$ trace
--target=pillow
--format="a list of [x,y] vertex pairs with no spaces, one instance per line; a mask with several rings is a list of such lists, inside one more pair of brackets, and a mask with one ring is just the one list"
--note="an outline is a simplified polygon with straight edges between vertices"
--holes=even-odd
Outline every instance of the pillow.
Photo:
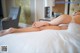
[[68,26],[68,31],[72,33],[80,33],[80,24],[72,23],[71,22]]

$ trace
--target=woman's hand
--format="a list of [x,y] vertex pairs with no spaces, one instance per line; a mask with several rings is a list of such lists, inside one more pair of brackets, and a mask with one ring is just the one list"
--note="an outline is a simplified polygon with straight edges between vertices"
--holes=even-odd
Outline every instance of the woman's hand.
[[32,26],[33,27],[40,27],[44,26],[49,25],[48,22],[44,21],[40,21],[42,22],[34,22]]

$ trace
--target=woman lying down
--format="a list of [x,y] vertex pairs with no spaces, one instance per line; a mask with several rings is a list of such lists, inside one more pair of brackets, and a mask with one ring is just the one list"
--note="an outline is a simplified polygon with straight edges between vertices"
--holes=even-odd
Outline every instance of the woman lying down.
[[[4,30],[3,29],[0,33],[0,36],[7,34],[14,33],[24,32],[28,32],[39,31],[48,29],[59,30],[66,30],[68,27],[64,25],[61,26],[61,24],[66,24],[67,25],[73,20],[75,20],[73,21],[77,24],[80,24],[80,12],[78,12],[74,13],[74,15],[72,17],[68,15],[63,14],[65,15],[60,15],[60,16],[54,19],[49,22],[45,21],[41,22],[34,22],[32,25],[32,27],[20,28],[19,29],[15,28],[11,28]],[[72,18],[73,18],[73,19],[72,19]]]

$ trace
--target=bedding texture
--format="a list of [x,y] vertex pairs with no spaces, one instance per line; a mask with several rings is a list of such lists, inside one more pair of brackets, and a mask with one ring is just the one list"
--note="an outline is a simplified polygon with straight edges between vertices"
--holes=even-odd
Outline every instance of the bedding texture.
[[0,45],[6,45],[7,47],[7,52],[5,53],[80,53],[80,33],[75,33],[77,32],[71,33],[70,29],[71,31],[70,27],[68,30],[46,30],[35,32],[30,32],[16,33],[10,34],[0,37]]

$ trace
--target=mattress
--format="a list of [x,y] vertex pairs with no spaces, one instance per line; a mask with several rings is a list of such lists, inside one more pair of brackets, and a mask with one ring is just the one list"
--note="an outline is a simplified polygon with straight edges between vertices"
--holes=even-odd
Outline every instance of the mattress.
[[66,30],[42,30],[44,31],[30,32],[16,33],[10,34],[0,37],[0,46],[7,46],[7,50],[6,53],[80,53],[80,34],[72,33],[71,33]]

